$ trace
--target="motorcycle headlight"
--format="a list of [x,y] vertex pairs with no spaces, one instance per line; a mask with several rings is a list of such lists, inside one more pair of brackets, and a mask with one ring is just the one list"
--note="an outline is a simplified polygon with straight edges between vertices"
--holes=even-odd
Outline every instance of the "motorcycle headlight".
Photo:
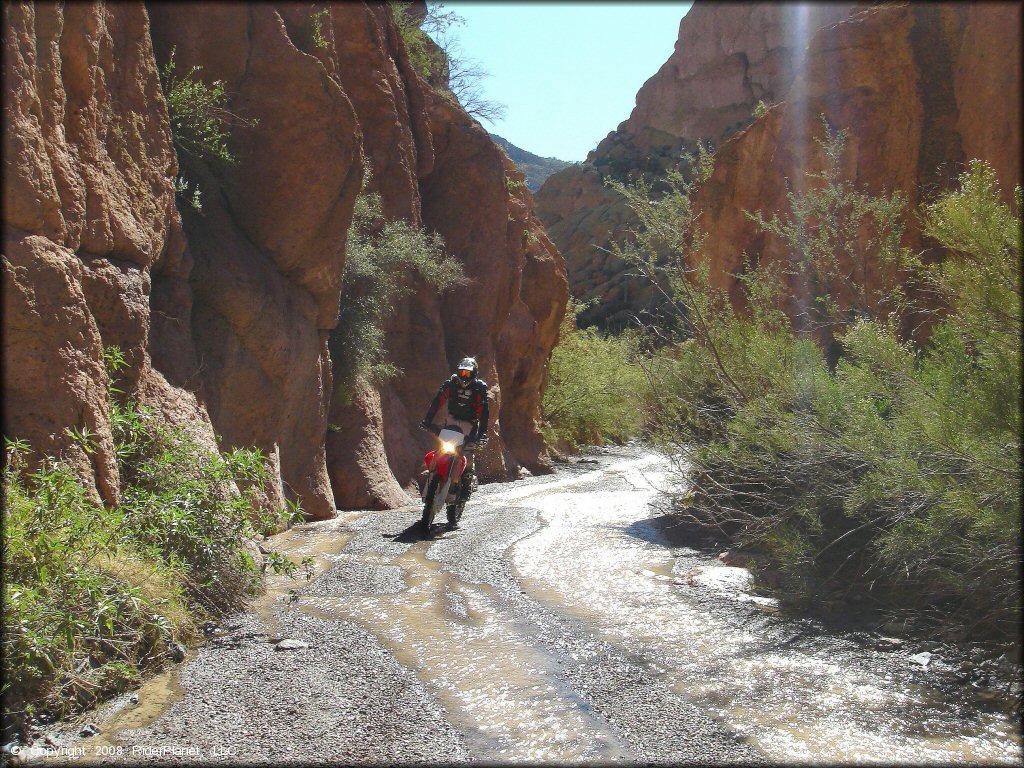
[[443,453],[453,453],[455,447],[454,443],[448,442],[442,442],[441,449]]

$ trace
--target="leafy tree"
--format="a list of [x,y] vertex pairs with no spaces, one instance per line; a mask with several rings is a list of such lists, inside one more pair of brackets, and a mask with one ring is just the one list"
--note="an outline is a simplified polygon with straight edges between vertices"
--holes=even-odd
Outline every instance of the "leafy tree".
[[[897,297],[903,296],[897,285],[886,273],[907,260],[900,246],[904,228],[905,197],[900,193],[873,195],[844,178],[841,163],[846,147],[847,131],[834,131],[822,115],[822,133],[814,139],[824,156],[825,168],[819,173],[809,173],[805,176],[807,188],[803,192],[787,191],[789,213],[768,219],[759,211],[745,214],[763,230],[779,238],[788,246],[792,261],[788,273],[796,289],[805,295],[798,298],[802,305],[798,314],[804,330],[820,331],[834,363],[840,349],[833,343],[835,331],[852,318],[871,316],[881,308],[883,298],[893,291]],[[850,294],[840,297],[841,290]]]
[[465,282],[460,262],[446,253],[442,238],[434,233],[428,233],[402,220],[388,222],[382,214],[379,194],[366,191],[371,173],[366,173],[362,192],[358,197],[348,234],[338,324],[330,336],[329,345],[335,377],[336,396],[349,397],[354,382],[358,376],[380,381],[400,372],[386,360],[383,320],[398,301],[409,294],[416,278],[442,291]]
[[494,123],[504,116],[506,106],[485,97],[481,83],[489,74],[477,61],[465,57],[459,44],[450,34],[450,30],[465,23],[464,18],[451,11],[446,11],[441,3],[428,3],[426,15],[421,19],[411,10],[411,3],[398,0],[388,0],[411,62],[416,71],[438,91],[460,104],[467,113],[479,120]]
[[[735,541],[771,554],[779,571],[778,593],[786,602],[825,609],[853,589],[873,607],[1003,640],[1016,637],[1020,626],[1021,491],[1020,454],[1021,245],[1020,190],[1015,213],[1000,200],[992,168],[974,160],[953,189],[922,210],[923,231],[952,252],[943,262],[923,268],[899,250],[903,203],[898,195],[871,196],[841,178],[842,131],[821,140],[829,162],[805,193],[791,195],[789,213],[766,220],[760,213],[752,217],[792,245],[793,265],[751,264],[741,277],[748,309],[739,312],[709,280],[699,220],[688,199],[696,188],[677,179],[662,196],[652,198],[644,185],[618,186],[642,226],[618,251],[654,280],[677,307],[689,339],[650,329],[662,345],[660,355],[645,364],[652,387],[649,422],[656,440],[675,456],[692,492],[678,500],[680,514]],[[871,296],[870,271],[879,260],[913,271],[941,306],[930,342],[919,348],[899,335],[897,322]],[[829,360],[813,337],[796,333],[781,308],[793,279],[805,276],[822,302],[816,318],[830,324],[841,353]],[[838,313],[831,287],[835,278],[852,282],[855,313]]]

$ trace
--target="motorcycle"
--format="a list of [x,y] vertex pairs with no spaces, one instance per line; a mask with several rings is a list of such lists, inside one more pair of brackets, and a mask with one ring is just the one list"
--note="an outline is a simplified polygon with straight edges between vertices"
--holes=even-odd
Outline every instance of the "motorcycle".
[[461,489],[459,484],[468,462],[465,453],[475,451],[475,444],[466,444],[466,436],[458,427],[452,426],[438,427],[430,425],[429,430],[437,436],[440,444],[438,448],[425,454],[424,461],[428,473],[423,492],[424,506],[421,521],[421,525],[425,534],[429,532],[435,516],[442,505],[447,504],[447,517],[449,528],[455,527],[461,518],[465,502],[461,497]]

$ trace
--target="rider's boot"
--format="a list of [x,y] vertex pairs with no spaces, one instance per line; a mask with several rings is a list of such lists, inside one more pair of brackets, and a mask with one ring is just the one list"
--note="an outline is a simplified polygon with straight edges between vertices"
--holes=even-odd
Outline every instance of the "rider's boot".
[[472,466],[467,466],[460,479],[459,488],[459,495],[458,500],[464,503],[469,500],[470,496],[477,486],[477,480]]

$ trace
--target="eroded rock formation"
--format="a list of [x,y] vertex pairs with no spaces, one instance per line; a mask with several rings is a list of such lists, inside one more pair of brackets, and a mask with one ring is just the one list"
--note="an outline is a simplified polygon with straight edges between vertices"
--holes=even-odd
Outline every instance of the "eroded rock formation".
[[[110,424],[103,347],[118,344],[130,365],[123,387],[166,421],[191,428],[210,447],[257,446],[267,454],[272,472],[270,502],[298,499],[310,518],[329,517],[338,506],[393,506],[402,502],[429,439],[412,428],[455,359],[470,351],[480,356],[483,374],[492,384],[493,441],[480,461],[484,477],[512,477],[521,465],[540,471],[545,465],[537,422],[540,386],[567,295],[563,262],[533,215],[529,196],[509,193],[506,175],[518,178],[506,157],[461,109],[436,93],[413,71],[388,7],[359,4],[155,4],[5,4],[4,252],[4,435],[28,440],[38,454],[67,454],[105,503],[117,503],[119,488]],[[378,390],[360,384],[349,406],[331,400],[332,370],[326,339],[337,321],[346,234],[367,164],[386,215],[440,232],[472,281],[442,297],[422,284],[387,317],[387,347],[403,374]],[[182,153],[180,170],[158,72],[173,53],[179,75],[197,67],[204,82],[223,81],[235,119],[228,142],[235,164]],[[177,174],[200,189],[201,211],[174,197]],[[96,450],[85,454],[64,428],[87,428],[95,435]]]
[[[109,420],[108,380],[102,355],[105,346],[119,345],[131,369],[123,386],[169,422],[188,425],[213,448],[213,431],[192,390],[169,384],[164,372],[185,370],[192,351],[190,336],[150,325],[151,309],[177,290],[178,304],[187,321],[188,287],[180,281],[189,273],[172,184],[177,165],[150,40],[147,15],[141,5],[4,4],[4,141],[3,350],[4,436],[28,440],[37,459],[44,455],[64,455],[105,503],[118,503],[119,483]],[[95,450],[90,456],[67,431],[91,432]],[[162,368],[150,353],[155,336],[167,340]]]
[[652,309],[657,300],[653,289],[641,280],[629,277],[626,265],[608,253],[612,242],[622,237],[635,223],[620,196],[603,186],[603,178],[634,179],[642,175],[657,178],[678,165],[681,152],[693,150],[699,140],[714,147],[749,124],[758,101],[770,104],[784,98],[797,72],[801,71],[805,49],[815,31],[846,18],[853,4],[702,3],[698,0],[681,21],[674,51],[661,69],[640,88],[632,115],[604,138],[583,164],[556,173],[547,180],[537,196],[538,213],[567,263],[571,293],[580,300],[600,300],[579,318],[582,325],[596,324],[617,328],[629,324],[632,314]]
[[[849,131],[843,173],[873,193],[899,191],[906,195],[910,217],[904,244],[916,251],[928,250],[912,213],[926,197],[950,186],[969,158],[985,159],[995,167],[1007,200],[1020,180],[1020,6],[1000,3],[834,5],[816,9],[792,5],[704,5],[697,2],[682,22],[676,50],[665,65],[639,92],[632,116],[598,146],[586,163],[551,176],[537,197],[541,217],[566,258],[573,295],[601,300],[582,317],[583,322],[622,326],[630,315],[655,305],[653,289],[627,277],[624,265],[603,251],[633,224],[619,197],[600,185],[603,178],[656,178],[672,165],[680,148],[690,148],[697,139],[710,140],[716,147],[715,173],[698,198],[713,281],[740,302],[742,293],[736,274],[743,270],[744,258],[778,260],[786,257],[783,243],[759,231],[743,212],[761,210],[768,216],[786,211],[786,182],[798,188],[807,172],[821,171],[823,159],[812,138],[821,132],[820,115],[824,115],[832,127]],[[887,278],[875,263],[869,269],[869,284],[878,288]],[[755,120],[753,105],[761,99],[770,109]],[[793,298],[799,304],[799,286],[793,285]]]
[[[362,386],[350,405],[334,404],[328,461],[339,506],[391,506],[405,498],[400,486],[410,487],[431,439],[415,427],[439,385],[461,356],[476,355],[491,389],[492,442],[478,457],[479,474],[486,479],[510,479],[521,466],[544,472],[543,447],[537,421],[542,380],[567,297],[564,264],[533,213],[529,193],[505,179],[523,180],[483,129],[457,106],[431,88],[412,68],[393,20],[385,10],[342,5],[331,7],[339,76],[351,98],[363,129],[363,145],[373,170],[370,187],[381,195],[383,212],[440,233],[449,251],[462,263],[469,282],[438,297],[435,291],[419,284],[385,321],[389,359],[405,373],[374,391]],[[351,483],[353,475],[367,478],[363,483]]]
[[[771,234],[762,234],[742,211],[760,209],[768,214],[786,211],[786,178],[792,188],[800,189],[805,173],[821,171],[825,159],[810,137],[821,134],[821,114],[834,128],[848,130],[843,175],[873,192],[901,191],[907,199],[908,225],[903,244],[928,256],[929,242],[922,242],[915,210],[938,191],[950,188],[969,158],[983,158],[995,167],[1006,199],[1011,199],[1013,186],[1020,183],[1020,5],[1001,4],[908,4],[867,8],[816,34],[808,51],[805,69],[790,88],[788,98],[720,148],[714,173],[698,198],[708,239],[705,246],[712,268],[711,279],[740,302],[742,293],[736,275],[743,271],[743,253],[755,260],[780,261],[788,259],[786,246]],[[869,288],[883,288],[888,278],[879,264],[870,264],[867,277]],[[848,301],[844,286],[833,286],[842,305]],[[800,303],[802,285],[792,285],[793,302]]]

